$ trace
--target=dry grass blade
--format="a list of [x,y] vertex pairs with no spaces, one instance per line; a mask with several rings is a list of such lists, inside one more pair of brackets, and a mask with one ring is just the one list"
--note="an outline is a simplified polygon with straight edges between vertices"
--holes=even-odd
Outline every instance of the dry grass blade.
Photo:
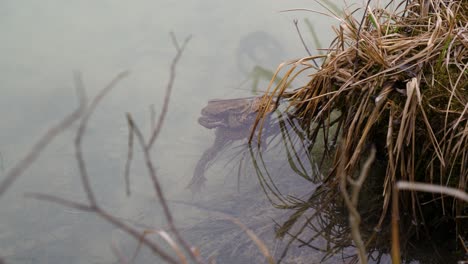
[[138,255],[142,245],[143,239],[145,237],[148,235],[152,234],[156,234],[165,240],[169,245],[176,253],[178,257],[180,262],[178,263],[183,264],[184,264],[188,263],[186,258],[182,251],[176,242],[172,239],[168,233],[163,230],[145,230],[141,235],[137,248],[136,248],[132,258],[131,263],[133,263]]
[[242,229],[256,245],[262,254],[270,264],[274,264],[275,263],[274,259],[265,243],[248,227],[238,219],[234,217],[229,214],[203,206],[193,203],[184,201],[172,200],[173,202],[193,207],[205,211],[207,211],[215,215],[216,218],[225,219],[233,223]]
[[258,247],[261,252],[265,257],[270,264],[274,264],[275,262],[273,257],[270,253],[269,249],[268,248],[261,239],[258,238],[256,234],[236,218],[228,216],[226,216],[227,218],[242,229]]
[[432,184],[412,182],[398,181],[396,185],[397,189],[400,190],[408,190],[424,192],[443,194],[451,196],[468,203],[468,194],[466,191],[458,189],[441,186]]

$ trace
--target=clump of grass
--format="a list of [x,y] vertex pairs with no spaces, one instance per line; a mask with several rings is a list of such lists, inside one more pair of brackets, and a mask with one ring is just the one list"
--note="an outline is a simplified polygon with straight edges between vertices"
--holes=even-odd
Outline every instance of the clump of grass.
[[[279,65],[277,72],[286,68],[285,76],[279,84],[268,88],[269,95],[263,100],[271,100],[275,97],[288,98],[290,111],[308,131],[312,144],[321,141],[325,147],[324,155],[333,153],[333,165],[326,183],[336,187],[332,194],[354,190],[362,166],[369,156],[372,144],[376,148],[375,163],[380,163],[385,168],[381,174],[370,171],[366,181],[379,181],[383,198],[380,205],[374,205],[381,211],[376,227],[379,231],[386,222],[395,183],[400,180],[416,183],[423,182],[465,191],[468,178],[468,1],[410,0],[398,2],[392,0],[386,8],[366,8],[364,17],[357,19],[348,11],[341,17],[335,16],[341,23],[335,30],[336,37],[330,46],[326,56],[310,56]],[[413,223],[402,226],[405,231],[412,230],[416,233],[424,226],[430,230],[444,223],[452,227],[454,241],[459,236],[466,237],[468,228],[465,220],[468,207],[464,201],[450,197],[443,193],[422,194],[412,190],[399,196],[400,207],[410,214],[406,219],[401,215],[401,223]],[[309,73],[310,80],[307,84],[293,91],[287,88],[297,76]],[[323,64],[318,68],[311,63],[318,58],[323,58]],[[258,127],[263,123],[259,114]],[[337,143],[341,146],[331,152]]]

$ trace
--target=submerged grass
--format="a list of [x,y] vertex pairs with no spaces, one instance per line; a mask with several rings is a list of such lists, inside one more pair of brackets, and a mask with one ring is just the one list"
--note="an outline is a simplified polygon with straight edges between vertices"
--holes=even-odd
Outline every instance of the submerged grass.
[[[380,191],[383,196],[381,203],[375,206],[381,213],[376,225],[376,231],[386,227],[393,191],[397,182],[401,180],[412,183],[423,182],[456,189],[465,192],[468,179],[468,1],[410,0],[399,2],[393,1],[385,8],[366,8],[364,18],[356,19],[348,9],[341,17],[336,17],[341,24],[334,29],[336,37],[330,46],[326,55],[310,56],[279,65],[277,72],[287,69],[283,79],[275,86],[272,81],[264,100],[272,100],[277,97],[288,98],[289,110],[307,131],[313,147],[317,142],[323,142],[325,155],[333,153],[333,164],[326,183],[337,188],[330,188],[331,195],[352,190],[373,144],[376,149],[375,162],[385,168],[381,174],[371,167],[370,180],[380,182]],[[459,236],[467,237],[468,228],[466,218],[468,207],[466,201],[451,197],[442,192],[422,193],[411,190],[400,195],[399,204],[410,216],[405,218],[400,215],[402,230],[411,236],[424,229],[431,232],[443,223],[453,232],[454,242]],[[306,74],[311,80],[304,86],[292,91],[287,87],[296,77]],[[323,64],[317,68],[311,61],[323,58]],[[261,113],[255,125],[262,127]],[[341,145],[331,152],[336,144]]]

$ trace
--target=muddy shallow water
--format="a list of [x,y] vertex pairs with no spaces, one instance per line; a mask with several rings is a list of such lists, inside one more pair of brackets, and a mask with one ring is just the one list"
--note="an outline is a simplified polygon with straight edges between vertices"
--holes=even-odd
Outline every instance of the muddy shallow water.
[[[221,152],[206,172],[207,182],[202,192],[194,195],[186,187],[204,150],[214,142],[214,132],[197,124],[201,110],[209,99],[252,96],[253,78],[258,77],[258,89],[262,90],[268,83],[263,74],[251,74],[257,66],[273,71],[281,61],[307,55],[291,21],[307,18],[312,21],[325,47],[331,38],[330,25],[336,22],[327,17],[307,12],[277,12],[285,9],[301,7],[322,10],[318,5],[309,1],[191,1],[182,3],[170,1],[138,1],[134,2],[96,1],[69,2],[49,0],[45,1],[0,1],[0,26],[3,36],[0,44],[1,68],[0,125],[0,179],[31,147],[45,131],[77,106],[73,85],[73,71],[81,71],[88,94],[92,96],[123,69],[132,72],[105,99],[91,118],[83,144],[83,153],[99,203],[109,211],[130,224],[143,229],[167,227],[145,169],[140,149],[136,151],[131,171],[131,197],[126,197],[123,173],[127,152],[127,127],[125,113],[129,112],[147,135],[151,127],[150,106],[159,114],[169,73],[169,65],[175,53],[169,34],[172,30],[181,41],[188,35],[193,35],[179,64],[168,113],[162,132],[154,148],[153,155],[158,175],[179,227],[190,242],[200,248],[203,256],[216,258],[219,263],[257,263],[261,257],[239,228],[215,215],[218,211],[238,218],[264,238],[276,258],[283,258],[285,263],[295,263],[306,257],[314,263],[319,262],[324,254],[308,247],[307,252],[300,247],[288,248],[287,235],[283,241],[274,240],[275,221],[286,221],[288,214],[271,205],[280,204],[278,192],[285,197],[290,193],[300,197],[313,191],[316,186],[312,180],[299,176],[286,180],[293,172],[280,139],[273,140],[272,146],[260,162],[257,154],[252,154],[243,142],[236,142]],[[7,263],[116,263],[117,259],[111,250],[111,244],[130,256],[138,244],[119,230],[92,214],[24,197],[27,192],[49,193],[77,201],[85,200],[74,155],[73,142],[76,125],[57,138],[0,200],[0,257]],[[310,50],[314,50],[313,42],[304,23],[299,22]],[[136,263],[147,263],[153,256],[143,249]],[[273,169],[273,173],[264,173],[264,182],[257,172],[263,167]],[[306,161],[304,171],[314,168],[314,161]],[[334,263],[342,258],[332,258],[327,262]]]

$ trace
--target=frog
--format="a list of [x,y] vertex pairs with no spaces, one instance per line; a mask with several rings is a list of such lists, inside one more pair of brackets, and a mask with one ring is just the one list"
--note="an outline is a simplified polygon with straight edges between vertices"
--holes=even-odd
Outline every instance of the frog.
[[198,192],[206,181],[205,172],[209,163],[218,155],[220,151],[230,143],[237,140],[241,140],[249,137],[253,128],[257,116],[261,110],[266,118],[278,107],[274,100],[264,100],[263,96],[221,100],[220,99],[210,100],[206,106],[201,111],[201,116],[197,122],[202,126],[209,129],[215,129],[215,140],[211,147],[205,150],[199,160],[194,170],[193,176],[187,188],[191,189],[193,193]]
[[[253,124],[259,110],[263,109],[264,105],[261,97],[255,97],[253,98],[242,98],[222,100],[218,99],[210,100],[206,106],[201,111],[202,116],[198,119],[198,123],[208,129],[217,128],[223,128],[236,129]],[[267,112],[271,112],[275,106],[272,102],[265,111]]]

